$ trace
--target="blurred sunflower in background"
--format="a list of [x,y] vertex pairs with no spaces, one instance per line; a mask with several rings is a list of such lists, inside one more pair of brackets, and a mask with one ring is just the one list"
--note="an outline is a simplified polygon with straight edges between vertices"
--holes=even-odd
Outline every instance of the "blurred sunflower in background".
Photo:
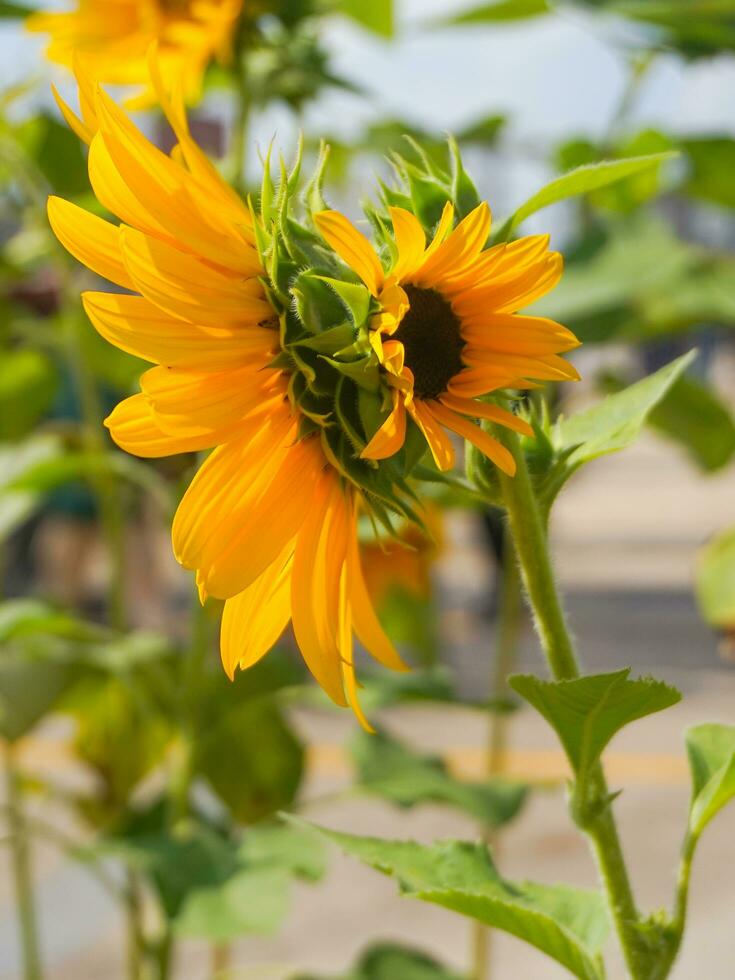
[[113,84],[141,86],[140,94],[128,103],[141,107],[155,102],[155,92],[151,86],[147,63],[147,54],[152,44],[157,43],[160,70],[167,83],[180,85],[189,101],[196,101],[200,95],[203,76],[210,61],[215,58],[225,62],[230,57],[233,36],[244,0],[78,0],[76,9],[68,12],[43,12],[31,16],[25,23],[30,31],[49,34],[51,38],[47,53],[49,60],[71,67],[78,58],[91,77]]
[[532,387],[537,380],[578,380],[577,370],[558,355],[580,345],[570,330],[551,320],[517,313],[550,291],[561,278],[563,264],[560,254],[550,251],[547,235],[532,236],[486,248],[492,222],[488,205],[482,202],[454,227],[454,206],[447,202],[431,243],[427,245],[425,230],[414,214],[401,207],[388,207],[393,233],[393,259],[386,274],[377,252],[365,236],[341,214],[331,211],[315,215],[321,234],[367,286],[380,308],[371,321],[370,339],[392,390],[392,411],[362,452],[363,458],[378,460],[393,456],[404,445],[408,414],[420,429],[440,470],[449,470],[455,465],[455,453],[447,429],[470,441],[500,468],[512,475],[516,467],[510,451],[471,420],[484,419],[532,436],[530,424],[502,407],[478,401],[476,397],[500,390]]

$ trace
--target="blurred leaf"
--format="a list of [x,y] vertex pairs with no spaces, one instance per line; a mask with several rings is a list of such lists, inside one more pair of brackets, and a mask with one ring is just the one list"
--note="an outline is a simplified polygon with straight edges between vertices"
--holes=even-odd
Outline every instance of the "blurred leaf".
[[[727,465],[735,454],[735,421],[728,407],[713,388],[683,374],[678,378],[650,414],[649,423],[662,434],[682,445],[697,465],[706,472],[714,471]],[[603,379],[605,390],[620,390],[625,386],[621,380],[607,374]]]
[[407,809],[423,803],[443,803],[461,810],[488,827],[497,828],[513,819],[519,812],[527,796],[528,786],[501,779],[495,779],[482,782],[464,782],[451,776],[442,760],[435,756],[421,755],[383,733],[368,735],[361,732],[353,740],[351,750],[357,769],[357,785],[368,792]]
[[125,453],[111,450],[104,453],[67,452],[60,456],[39,461],[36,465],[28,467],[8,485],[10,490],[47,493],[67,484],[81,479],[92,481],[101,476],[111,476],[127,481],[150,494],[167,513],[173,508],[173,501],[170,487],[164,478],[148,464]]
[[487,3],[452,16],[448,18],[441,18],[434,22],[434,26],[445,26],[484,23],[493,23],[525,19],[549,13],[551,9],[548,0],[499,0],[493,3]]
[[670,228],[660,221],[636,215],[634,219],[613,225],[609,239],[587,259],[568,266],[558,286],[540,302],[532,307],[533,312],[571,323],[585,341],[608,340],[608,336],[596,337],[587,326],[590,317],[603,313],[613,313],[613,337],[626,327],[626,307],[643,295],[670,295],[684,288],[700,259],[697,251],[679,240]]
[[[602,6],[612,13],[649,23],[659,28],[658,46],[676,47],[687,57],[705,56],[735,48],[735,25],[732,20],[735,13],[732,0],[604,0]],[[600,0],[585,0],[589,5],[600,7]]]
[[[274,698],[267,696],[267,689],[254,690],[241,683],[244,674],[232,685],[221,671],[210,679],[205,695],[206,703],[200,704],[200,716],[193,763],[196,773],[205,779],[239,823],[252,823],[272,815],[292,802],[301,780],[304,761],[303,747],[290,728]],[[265,671],[247,680],[262,678],[265,684],[271,683]]]
[[701,614],[706,622],[716,628],[730,630],[735,626],[735,527],[722,532],[704,546],[699,553],[696,574],[696,594]]
[[8,2],[0,2],[0,18],[25,18],[34,12],[33,9],[21,4]]
[[681,145],[687,155],[690,166],[689,176],[683,189],[692,196],[731,208],[735,207],[735,183],[732,176],[735,171],[735,140],[725,137],[702,137],[684,140]]
[[82,621],[66,611],[58,609],[40,600],[32,599],[14,599],[0,603],[0,643],[35,633],[59,636],[69,639],[81,641],[99,640],[105,633],[100,627]]
[[355,969],[338,977],[324,975],[300,974],[292,980],[400,980],[457,980],[467,980],[462,975],[449,971],[430,956],[417,950],[391,943],[379,943],[369,948],[361,955]]
[[395,30],[394,19],[394,5],[393,0],[339,0],[338,9],[344,14],[375,33],[386,38],[392,38]]
[[175,924],[176,934],[205,939],[213,943],[226,943],[247,935],[269,935],[277,930],[288,911],[289,877],[284,868],[261,868],[238,870],[224,881],[209,885],[203,884],[191,890],[184,900]]
[[613,673],[590,675],[571,680],[555,681],[544,681],[532,675],[517,675],[509,678],[509,685],[540,713],[556,731],[574,770],[581,781],[598,761],[604,749],[617,732],[633,721],[662,710],[679,702],[682,696],[674,688],[651,678],[629,679],[630,667]]
[[517,936],[563,965],[575,976],[587,980],[601,980],[603,974],[599,955],[609,927],[605,901],[600,893],[573,888],[507,880],[501,877],[484,845],[450,841],[424,846],[411,841],[394,841],[351,835],[314,827],[345,851],[379,871],[396,878],[403,894],[441,906]]
[[71,664],[52,660],[46,662],[15,657],[4,651],[0,657],[0,735],[11,743],[25,735],[55,707],[62,695],[75,678],[75,670]]
[[621,450],[634,441],[650,413],[696,356],[696,351],[691,351],[647,377],[616,394],[608,396],[592,407],[567,419],[562,417],[555,425],[553,440],[558,451],[572,450],[567,462],[568,468],[572,470],[600,456]]
[[42,112],[28,119],[16,128],[15,135],[24,150],[47,180],[50,188],[54,193],[65,196],[73,196],[88,190],[89,182],[86,160],[79,139],[67,125],[52,116]]
[[0,359],[0,440],[17,439],[28,433],[50,407],[57,389],[57,372],[51,360],[40,351],[29,349],[5,350]]
[[665,161],[674,158],[677,154],[668,152],[615,160],[604,161],[580,167],[551,181],[518,208],[503,225],[497,235],[498,241],[508,237],[516,226],[536,212],[562,200],[586,194],[650,169],[659,167]]
[[417,670],[405,673],[389,673],[384,671],[368,675],[365,680],[365,691],[361,700],[374,709],[414,701],[426,701],[453,702],[457,700],[448,670],[444,666],[425,670]]
[[72,745],[75,756],[93,772],[97,782],[94,794],[78,798],[78,808],[94,827],[113,826],[122,820],[131,804],[133,794],[141,782],[160,762],[171,738],[170,722],[156,709],[155,699],[146,688],[145,677],[141,672],[128,677],[119,677],[100,673],[92,675],[88,674],[73,688],[64,706],[75,718],[77,725]]
[[690,832],[696,839],[710,821],[735,795],[735,726],[716,724],[702,724],[688,729],[685,737],[692,778],[693,788],[689,822]]
[[456,139],[461,144],[477,144],[485,146],[491,146],[495,143],[506,124],[508,118],[502,115],[495,114],[477,119],[457,132]]
[[266,823],[247,828],[239,849],[239,855],[248,867],[258,866],[283,868],[296,877],[311,881],[317,881],[323,877],[326,869],[326,852],[321,842],[312,832],[290,824],[270,824]]

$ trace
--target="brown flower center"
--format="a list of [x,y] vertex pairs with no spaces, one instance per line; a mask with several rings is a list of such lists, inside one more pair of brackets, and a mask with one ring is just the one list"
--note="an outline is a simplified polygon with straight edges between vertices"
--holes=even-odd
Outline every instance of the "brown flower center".
[[425,400],[436,398],[446,390],[450,380],[462,370],[463,364],[461,355],[464,347],[460,321],[445,298],[436,290],[408,285],[404,287],[410,306],[393,337],[403,344],[405,352],[405,365],[412,371],[415,380],[414,391],[417,398]]

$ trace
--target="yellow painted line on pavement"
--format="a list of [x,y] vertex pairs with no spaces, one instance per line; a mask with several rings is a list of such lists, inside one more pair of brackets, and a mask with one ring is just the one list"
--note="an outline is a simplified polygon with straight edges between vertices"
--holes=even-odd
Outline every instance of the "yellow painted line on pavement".
[[[604,757],[606,773],[611,780],[629,783],[669,786],[686,786],[689,782],[688,765],[685,756],[662,753],[610,751]],[[561,750],[529,748],[508,749],[505,757],[504,772],[507,776],[542,781],[553,781],[567,779],[571,773],[565,755]],[[24,740],[21,745],[23,764],[29,768],[48,772],[71,768],[77,764],[63,741],[51,738],[35,737]],[[348,776],[350,771],[349,755],[341,745],[333,743],[319,743],[307,747],[307,758],[310,769],[315,775]],[[484,750],[478,746],[450,746],[441,752],[451,771],[460,778],[481,779],[484,772]]]

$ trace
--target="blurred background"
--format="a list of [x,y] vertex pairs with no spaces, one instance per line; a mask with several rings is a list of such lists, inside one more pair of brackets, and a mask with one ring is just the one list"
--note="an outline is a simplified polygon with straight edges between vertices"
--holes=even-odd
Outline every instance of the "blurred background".
[[[169,519],[195,460],[134,461],[115,451],[98,422],[134,385],[143,364],[103,344],[82,315],[77,295],[90,279],[59,251],[44,222],[48,192],[90,202],[83,152],[61,121],[48,89],[51,79],[74,105],[70,75],[43,62],[44,38],[26,33],[11,4],[0,6],[0,574],[0,724],[7,775],[0,854],[0,978],[74,980],[144,976],[413,980],[562,977],[563,970],[508,936],[477,938],[468,922],[439,909],[398,899],[393,883],[271,821],[282,808],[354,832],[420,839],[492,836],[505,874],[594,885],[594,864],[564,815],[565,760],[541,720],[508,699],[502,677],[512,669],[539,669],[532,626],[504,583],[502,521],[462,500],[439,495],[432,516],[435,541],[407,538],[407,548],[364,547],[369,582],[384,619],[417,669],[408,681],[371,675],[364,698],[382,731],[373,741],[358,733],[353,717],[331,710],[306,679],[288,639],[260,666],[231,685],[219,674],[215,611],[196,612],[191,581],[170,555]],[[467,168],[500,221],[553,175],[600,159],[676,150],[680,154],[652,171],[532,216],[523,232],[549,231],[566,262],[566,277],[537,309],[572,327],[585,344],[574,356],[584,381],[552,393],[565,415],[593,403],[696,347],[699,357],[649,415],[640,439],[624,452],[602,458],[574,478],[556,506],[552,530],[558,572],[585,664],[596,672],[630,666],[677,684],[684,703],[640,722],[613,743],[608,762],[624,839],[643,905],[665,904],[689,790],[680,728],[705,719],[733,723],[735,701],[735,4],[503,2],[478,6],[446,0],[263,3],[262,42],[252,57],[253,102],[244,180],[258,181],[257,145],[293,153],[300,130],[312,159],[322,137],[333,146],[326,187],[331,202],[356,216],[358,199],[390,171],[383,158],[412,135],[440,162],[448,130],[458,136]],[[724,813],[704,843],[694,879],[690,930],[674,977],[729,978],[735,956],[732,814]],[[192,112],[196,136],[226,163],[234,101],[226,70],[212,68],[203,102]],[[29,974],[22,955],[36,939],[42,962]],[[164,137],[156,115],[138,117],[144,131]],[[148,937],[136,955],[136,929]]]

